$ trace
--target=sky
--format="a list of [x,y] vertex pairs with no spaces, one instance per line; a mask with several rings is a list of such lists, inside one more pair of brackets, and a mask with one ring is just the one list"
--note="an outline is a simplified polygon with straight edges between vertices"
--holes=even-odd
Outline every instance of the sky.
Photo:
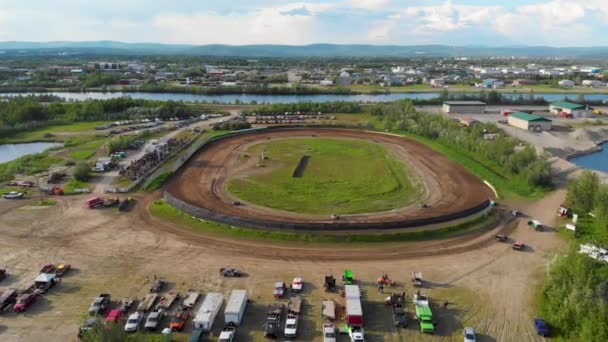
[[20,0],[0,0],[0,41],[81,41],[110,40],[126,42],[150,42],[180,44],[278,44],[301,45],[316,43],[398,45],[436,44],[459,45],[515,46],[524,45],[569,46],[608,46],[608,0],[334,0],[311,0],[305,1],[273,0]]

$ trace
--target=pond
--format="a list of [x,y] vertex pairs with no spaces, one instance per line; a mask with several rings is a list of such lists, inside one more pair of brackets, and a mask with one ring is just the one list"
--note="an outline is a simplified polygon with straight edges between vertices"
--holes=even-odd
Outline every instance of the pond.
[[39,142],[33,143],[11,144],[0,144],[0,163],[5,163],[19,158],[26,155],[39,153],[51,148],[61,146],[63,145],[59,143]]
[[603,149],[601,151],[586,155],[574,158],[570,160],[573,163],[582,168],[591,169],[606,172],[608,172],[608,143],[600,145]]
[[[157,100],[164,101],[173,100],[173,101],[221,103],[250,103],[254,100],[259,104],[310,102],[329,102],[336,101],[359,102],[388,102],[406,99],[422,99],[426,100],[440,97],[439,93],[430,92],[422,93],[401,93],[379,94],[328,94],[306,95],[268,95],[246,94],[213,95],[199,94],[177,93],[119,92],[86,92],[82,93],[62,92],[52,92],[48,93],[0,93],[0,96],[19,96],[49,94],[71,101],[79,101],[91,99],[108,99],[126,96],[137,99]],[[537,98],[542,98],[548,101],[558,101],[566,98],[575,99],[578,94],[547,94],[539,93],[532,95]],[[584,99],[595,101],[608,101],[608,94],[585,94]],[[521,93],[503,93],[503,97],[519,97]],[[526,97],[531,94],[521,94]]]

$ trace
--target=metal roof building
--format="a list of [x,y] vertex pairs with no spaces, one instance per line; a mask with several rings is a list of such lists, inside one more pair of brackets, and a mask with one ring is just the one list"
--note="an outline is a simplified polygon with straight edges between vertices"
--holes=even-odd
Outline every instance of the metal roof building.
[[449,114],[453,113],[466,114],[483,114],[486,109],[486,105],[484,102],[476,101],[443,101],[443,111]]
[[552,124],[552,120],[537,115],[521,112],[517,112],[512,114],[508,118],[508,124],[512,126],[531,131],[546,131],[551,130]]

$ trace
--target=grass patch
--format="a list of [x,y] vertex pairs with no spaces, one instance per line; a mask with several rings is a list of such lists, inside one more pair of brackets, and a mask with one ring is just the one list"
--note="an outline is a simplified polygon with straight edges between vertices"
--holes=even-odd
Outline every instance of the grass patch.
[[144,189],[146,191],[153,191],[161,187],[164,183],[171,175],[173,173],[167,172],[163,173],[152,180]]
[[[379,144],[349,139],[332,139],[307,138],[280,140],[257,144],[251,147],[248,151],[252,156],[258,156],[265,152],[269,159],[264,161],[265,168],[260,168],[245,178],[235,178],[228,183],[228,191],[243,200],[263,206],[294,212],[318,214],[345,214],[379,212],[409,205],[419,199],[423,190],[420,182],[413,178],[411,171],[401,162],[396,160],[392,153]],[[302,156],[311,156],[301,177],[293,177],[294,170]]]
[[58,203],[54,200],[48,199],[41,199],[43,200],[39,200],[32,202],[32,206],[53,206],[57,204]]
[[33,175],[38,173],[47,171],[50,166],[61,163],[62,159],[52,156],[46,153],[27,155],[0,165],[0,181],[7,181],[13,179],[16,174]]
[[70,149],[69,156],[74,159],[81,160],[87,160],[95,155],[101,146],[105,143],[106,139],[101,139],[93,138],[92,140],[78,139],[78,144],[75,140],[70,142],[70,146],[75,146]]
[[[79,133],[90,134],[98,131],[94,131],[94,127],[108,123],[110,121],[95,121],[91,122],[77,122],[67,125],[54,125],[30,131],[20,133],[11,138],[1,140],[5,143],[19,143],[35,141],[63,141],[68,137]],[[69,133],[65,135],[61,133]]]
[[410,242],[452,237],[486,227],[495,220],[495,213],[491,212],[460,224],[435,230],[422,230],[383,234],[366,234],[336,235],[286,232],[282,231],[268,231],[246,228],[235,227],[195,218],[179,210],[163,200],[158,200],[151,205],[150,210],[153,215],[168,221],[186,226],[192,229],[207,233],[226,235],[248,239],[271,240],[288,242],[340,244],[365,243]]
[[84,188],[90,189],[89,184],[90,183],[86,182],[79,181],[74,178],[72,178],[65,184],[63,188],[65,193],[68,194],[76,194],[75,190],[78,189],[86,189]]

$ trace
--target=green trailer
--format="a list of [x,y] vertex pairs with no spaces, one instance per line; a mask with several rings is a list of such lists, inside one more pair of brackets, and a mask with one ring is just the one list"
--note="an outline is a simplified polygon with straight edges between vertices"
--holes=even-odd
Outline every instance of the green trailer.
[[355,279],[354,277],[354,273],[352,270],[348,269],[345,269],[343,273],[342,280],[343,280],[345,284],[349,285],[353,284]]
[[433,314],[430,306],[428,297],[421,295],[415,294],[413,300],[415,305],[416,317],[420,324],[420,328],[421,332],[426,333],[434,333],[435,327],[433,321]]

